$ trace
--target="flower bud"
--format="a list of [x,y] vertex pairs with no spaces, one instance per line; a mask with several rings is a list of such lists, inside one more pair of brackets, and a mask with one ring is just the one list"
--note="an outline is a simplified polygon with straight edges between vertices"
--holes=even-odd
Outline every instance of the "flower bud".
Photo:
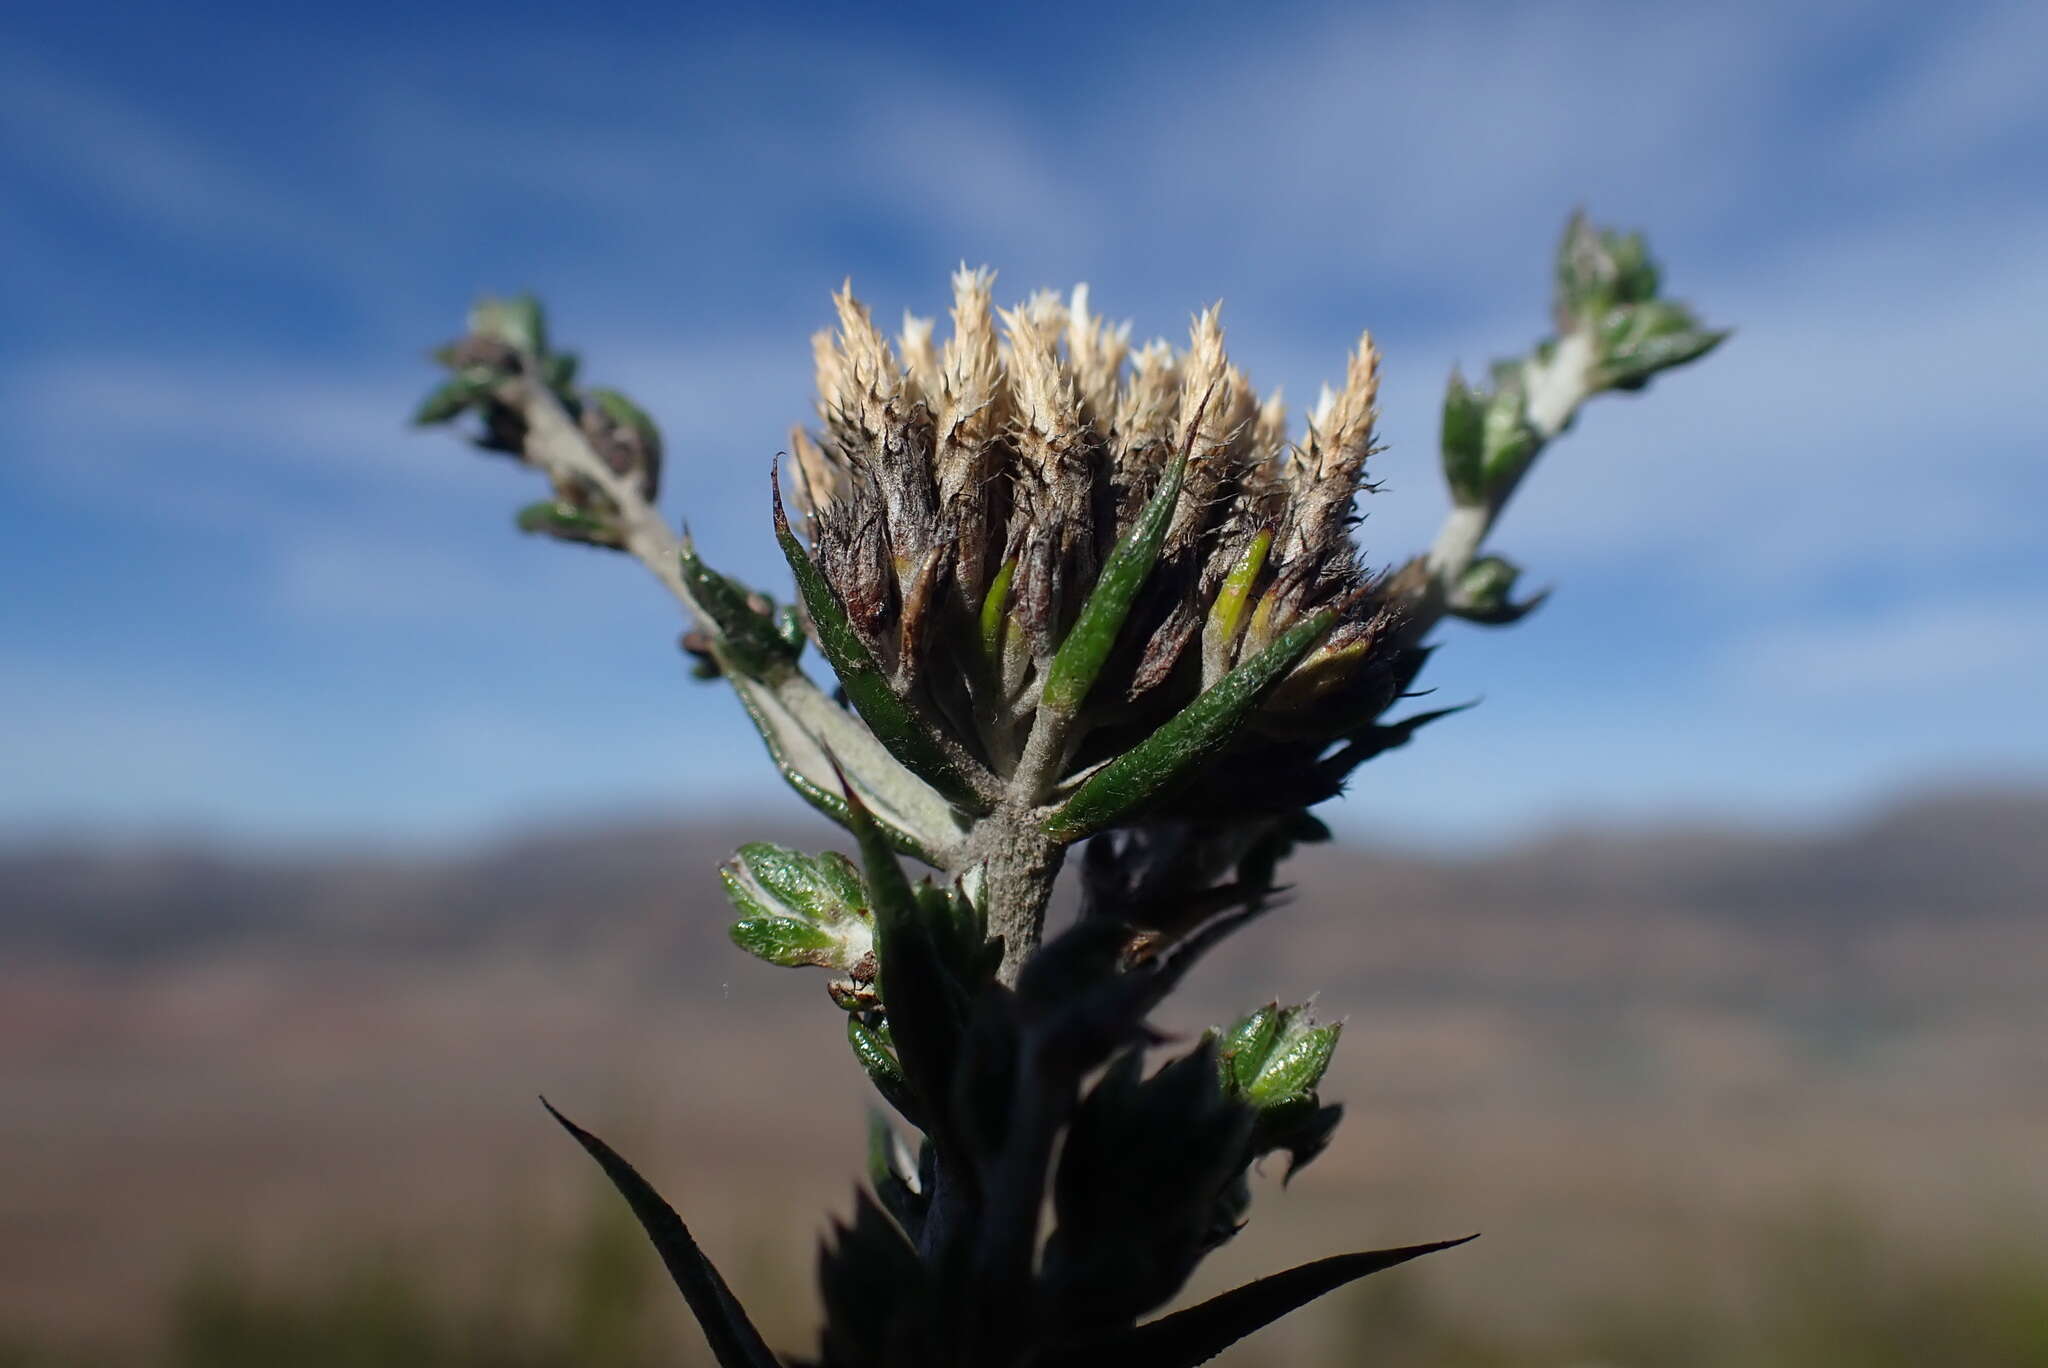
[[1316,1102],[1316,1089],[1331,1060],[1342,1024],[1316,1025],[1306,1005],[1284,1009],[1270,1002],[1222,1031],[1211,1032],[1218,1042],[1218,1064],[1226,1092],[1263,1111]]
[[729,899],[741,916],[731,927],[731,938],[744,950],[772,963],[788,967],[809,965],[838,970],[862,985],[875,979],[873,919],[867,891],[856,867],[844,856],[830,852],[814,857],[765,842],[745,845],[718,871]]

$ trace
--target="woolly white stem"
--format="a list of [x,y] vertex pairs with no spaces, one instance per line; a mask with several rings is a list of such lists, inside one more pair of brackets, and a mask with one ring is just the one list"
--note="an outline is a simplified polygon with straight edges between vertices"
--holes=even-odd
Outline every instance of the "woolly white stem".
[[[1581,328],[1561,337],[1547,362],[1533,356],[1522,364],[1526,418],[1544,445],[1569,427],[1580,405],[1591,395],[1590,374],[1599,352],[1591,333]],[[1514,489],[1512,482],[1483,504],[1453,506],[1428,554],[1426,564],[1430,579],[1426,612],[1431,621],[1442,615],[1463,575],[1469,569]]]
[[[593,483],[616,508],[616,521],[627,549],[665,585],[707,635],[720,635],[717,624],[696,600],[681,572],[681,543],[631,480],[615,472],[595,451],[546,385],[528,377],[517,384],[517,405],[527,425],[527,461],[556,477],[572,477]],[[795,722],[807,731],[854,779],[884,802],[931,850],[944,851],[956,846],[963,830],[949,802],[894,759],[859,719],[847,713],[800,670],[790,670],[777,679],[748,682],[769,692]]]

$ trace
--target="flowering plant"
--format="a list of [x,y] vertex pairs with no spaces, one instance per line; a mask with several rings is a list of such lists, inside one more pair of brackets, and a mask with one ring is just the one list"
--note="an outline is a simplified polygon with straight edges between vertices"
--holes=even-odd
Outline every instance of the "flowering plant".
[[[1441,619],[1509,624],[1542,598],[1516,599],[1517,567],[1481,548],[1502,508],[1543,449],[1596,393],[1635,390],[1723,339],[1669,299],[1639,236],[1602,231],[1575,216],[1558,252],[1554,334],[1474,386],[1453,372],[1442,411],[1442,459],[1453,507],[1433,548],[1390,572],[1370,571],[1350,537],[1375,442],[1380,353],[1365,334],[1294,440],[1278,396],[1262,400],[1227,355],[1217,310],[1196,316],[1187,348],[1142,344],[1092,312],[1086,287],[997,311],[988,272],[955,275],[950,337],[912,317],[892,345],[848,288],[835,297],[838,327],[815,337],[819,430],[798,430],[772,477],[773,530],[796,585],[787,605],[714,570],[656,512],[663,449],[656,425],[622,394],[579,385],[577,357],[554,347],[531,298],[480,304],[464,337],[435,355],[451,374],[416,415],[426,425],[475,416],[478,444],[544,472],[553,495],[519,514],[524,530],[633,554],[662,579],[689,614],[698,674],[729,682],[789,786],[850,833],[858,859],[749,843],[721,869],[738,946],[774,964],[824,968],[853,1053],[895,1115],[873,1117],[869,1190],[821,1256],[824,1368],[944,1365],[1193,1365],[1331,1288],[1458,1241],[1324,1258],[1148,1322],[1247,1217],[1251,1167],[1282,1152],[1290,1175],[1327,1146],[1342,1112],[1317,1091],[1341,1030],[1302,1007],[1262,1006],[1147,1075],[1148,1015],[1206,951],[1273,903],[1277,867],[1296,845],[1329,837],[1310,808],[1337,795],[1354,768],[1452,709],[1388,715],[1410,693]],[[779,1363],[673,1210],[610,1147],[557,1114],[633,1205],[725,1368]],[[1046,905],[1069,848],[1084,841],[1077,922],[1046,942]],[[838,682],[830,693],[803,668],[814,648]],[[899,856],[932,871],[913,883]]]

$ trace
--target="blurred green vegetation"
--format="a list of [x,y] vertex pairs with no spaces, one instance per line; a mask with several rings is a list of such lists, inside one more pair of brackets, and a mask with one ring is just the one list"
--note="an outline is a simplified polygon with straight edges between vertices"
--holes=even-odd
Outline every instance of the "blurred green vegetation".
[[1867,1223],[1837,1211],[1758,1234],[1744,1254],[1747,1294],[1734,1302],[1673,1286],[1656,1298],[1582,1306],[1558,1318],[1561,1329],[1542,1336],[1496,1336],[1428,1300],[1421,1280],[1374,1279],[1353,1294],[1350,1317],[1359,1356],[1332,1362],[1370,1362],[1378,1368],[2048,1368],[2048,1241],[2008,1239],[1962,1253],[1935,1253],[1887,1242]]
[[[1362,1283],[1339,1308],[1339,1339],[1318,1358],[1291,1358],[1287,1368],[1368,1363],[1378,1368],[2048,1368],[2048,1243],[2011,1240],[1958,1253],[1905,1247],[1877,1236],[1869,1224],[1835,1214],[1760,1233],[1746,1253],[1747,1294],[1732,1300],[1674,1284],[1659,1296],[1569,1308],[1546,1333],[1496,1329],[1433,1298],[1428,1279],[1394,1274]],[[477,1297],[458,1297],[417,1258],[388,1251],[342,1258],[326,1277],[288,1286],[258,1279],[232,1263],[212,1261],[195,1268],[166,1302],[154,1348],[122,1354],[10,1342],[0,1330],[0,1368],[632,1368],[707,1365],[701,1344],[668,1304],[675,1295],[624,1209],[606,1201],[575,1237],[551,1248],[541,1264]],[[1220,1361],[1235,1368],[1265,1365],[1255,1341]]]
[[575,1237],[549,1249],[540,1268],[521,1268],[501,1250],[482,1255],[506,1265],[480,1297],[452,1294],[444,1270],[390,1248],[342,1256],[322,1278],[289,1284],[258,1278],[236,1261],[209,1258],[198,1261],[167,1300],[154,1348],[121,1354],[9,1341],[0,1327],[0,1368],[377,1368],[693,1368],[700,1360],[697,1344],[681,1343],[668,1301],[675,1296],[637,1225],[621,1204],[606,1192]]

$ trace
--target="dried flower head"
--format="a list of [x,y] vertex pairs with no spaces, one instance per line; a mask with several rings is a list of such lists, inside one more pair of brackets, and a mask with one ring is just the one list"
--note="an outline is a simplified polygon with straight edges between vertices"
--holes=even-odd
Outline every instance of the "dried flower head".
[[[1259,751],[1274,782],[1377,718],[1414,672],[1397,600],[1363,566],[1349,534],[1374,440],[1380,354],[1362,335],[1339,390],[1326,390],[1295,444],[1278,394],[1262,399],[1226,353],[1218,308],[1196,314],[1184,350],[1156,340],[1132,349],[1128,329],[1092,313],[1086,285],[1065,298],[1043,291],[1009,311],[994,307],[990,272],[956,273],[951,336],[936,346],[932,320],[908,317],[893,347],[848,287],[835,296],[839,327],[814,337],[820,431],[793,433],[790,485],[826,595],[806,594],[813,634],[836,666],[841,629],[945,767],[951,788],[981,802],[1015,790],[1020,771],[1040,801],[1081,791],[1140,743],[1177,724],[1204,761],[1232,742]],[[1131,814],[1126,786],[1061,825],[1069,837]],[[1183,762],[1143,796],[1151,806],[1199,779],[1202,766]]]

